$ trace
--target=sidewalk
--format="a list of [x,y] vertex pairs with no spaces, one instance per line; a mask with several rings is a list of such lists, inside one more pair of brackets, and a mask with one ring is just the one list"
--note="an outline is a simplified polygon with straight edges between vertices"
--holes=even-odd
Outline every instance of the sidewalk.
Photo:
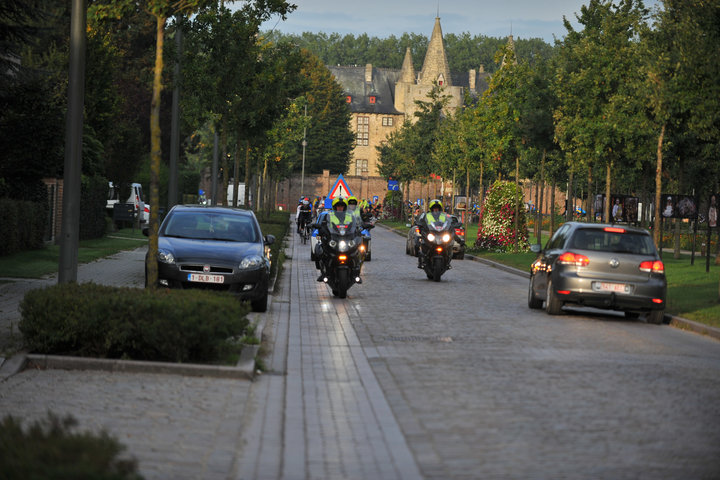
[[[138,460],[140,473],[147,479],[297,479],[312,478],[421,479],[420,471],[368,361],[368,357],[348,319],[347,302],[333,298],[325,284],[315,282],[315,266],[309,259],[309,247],[291,237],[284,271],[266,314],[257,314],[267,351],[267,372],[253,381],[182,374],[150,373],[139,368],[131,372],[125,367],[107,371],[103,363],[89,359],[78,362],[82,370],[30,368],[2,377],[3,371],[17,366],[16,355],[0,369],[0,411],[28,420],[44,418],[48,410],[60,415],[73,414],[82,430],[106,430],[128,448],[127,453]],[[81,267],[80,282],[107,277],[108,268],[118,268],[117,283],[131,285],[143,281],[142,266],[143,251],[134,251]],[[23,290],[44,282],[18,282],[13,288],[3,288],[3,309],[22,298]]]

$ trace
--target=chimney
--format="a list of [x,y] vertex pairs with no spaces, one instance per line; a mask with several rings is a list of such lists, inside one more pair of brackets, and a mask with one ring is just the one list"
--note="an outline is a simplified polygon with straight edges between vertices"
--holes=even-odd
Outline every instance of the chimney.
[[372,64],[368,63],[365,68],[365,82],[368,83],[372,83],[373,79],[372,69],[373,70]]
[[476,89],[476,73],[475,69],[470,69],[469,72],[469,87],[470,91],[474,92]]

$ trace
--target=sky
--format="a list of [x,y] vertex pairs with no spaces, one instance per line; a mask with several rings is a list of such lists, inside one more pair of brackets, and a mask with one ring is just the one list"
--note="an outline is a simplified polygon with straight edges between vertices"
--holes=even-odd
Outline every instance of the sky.
[[[370,37],[386,38],[392,35],[398,37],[407,32],[424,35],[429,38],[433,28],[435,18],[439,12],[443,34],[453,33],[458,34],[468,32],[471,36],[480,35],[503,38],[512,33],[516,39],[540,38],[551,44],[557,39],[562,39],[567,32],[563,24],[563,15],[577,28],[575,15],[588,0],[289,0],[298,6],[284,22],[275,17],[261,26],[262,31],[275,29],[285,33],[320,32],[359,35],[366,32]],[[645,4],[649,7],[657,4],[661,0],[646,0]]]

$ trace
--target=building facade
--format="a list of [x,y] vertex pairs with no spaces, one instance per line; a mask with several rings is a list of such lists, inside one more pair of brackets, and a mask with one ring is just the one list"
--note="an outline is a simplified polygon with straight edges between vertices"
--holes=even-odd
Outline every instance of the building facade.
[[408,46],[401,69],[381,69],[369,64],[363,67],[345,66],[328,67],[344,90],[352,115],[352,125],[356,138],[348,175],[375,177],[379,175],[377,147],[381,145],[393,131],[398,130],[405,121],[412,121],[417,110],[416,101],[428,101],[428,94],[436,84],[443,88],[443,94],[450,98],[445,113],[450,114],[462,106],[465,93],[476,96],[487,88],[488,75],[482,67],[458,74],[450,71],[443,41],[440,17],[436,19],[421,72],[415,73],[411,52]]

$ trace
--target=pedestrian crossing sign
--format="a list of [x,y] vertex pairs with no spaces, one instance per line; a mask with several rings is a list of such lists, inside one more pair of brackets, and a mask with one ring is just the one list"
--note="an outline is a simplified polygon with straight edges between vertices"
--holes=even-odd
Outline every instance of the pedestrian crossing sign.
[[333,199],[340,197],[347,198],[353,195],[347,184],[342,174],[340,174],[337,179],[330,191],[328,198]]

